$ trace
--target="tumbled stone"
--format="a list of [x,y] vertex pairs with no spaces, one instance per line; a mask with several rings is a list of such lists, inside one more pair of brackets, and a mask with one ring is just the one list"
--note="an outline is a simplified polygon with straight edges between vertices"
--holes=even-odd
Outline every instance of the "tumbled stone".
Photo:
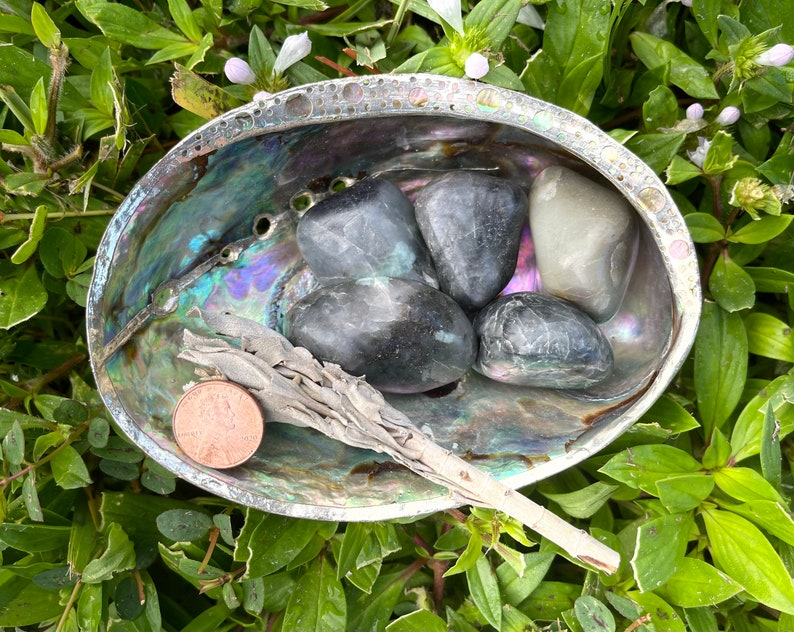
[[431,259],[415,220],[413,205],[397,186],[386,180],[371,178],[360,181],[320,201],[303,215],[297,227],[297,244],[304,259],[320,282],[327,285],[345,280],[377,276],[384,276],[416,280],[438,287]]
[[569,169],[554,165],[542,171],[533,183],[529,198],[529,217],[538,271],[544,291],[569,301],[584,310],[598,322],[608,321],[619,309],[629,282],[638,243],[638,227],[636,215],[626,199],[614,191],[608,189]]
[[551,296],[530,292],[521,292],[500,297],[480,312],[474,322],[474,329],[479,338],[479,353],[474,369],[493,380],[520,385],[560,389],[582,389],[601,382],[612,373],[614,362],[612,349],[608,340],[589,316],[566,302]]
[[471,324],[462,310],[452,299],[430,286],[414,281],[382,277],[349,281],[321,288],[303,298],[290,309],[285,318],[284,334],[294,345],[305,347],[321,360],[336,363],[353,375],[364,376],[370,384],[384,391],[403,393],[423,392],[456,381],[471,367],[477,351]]
[[420,191],[415,200],[416,219],[432,257],[441,289],[455,300],[466,310],[475,311],[487,304],[505,287],[515,271],[522,228],[526,219],[527,199],[522,189],[508,180],[474,171],[457,171],[448,173],[430,182]]

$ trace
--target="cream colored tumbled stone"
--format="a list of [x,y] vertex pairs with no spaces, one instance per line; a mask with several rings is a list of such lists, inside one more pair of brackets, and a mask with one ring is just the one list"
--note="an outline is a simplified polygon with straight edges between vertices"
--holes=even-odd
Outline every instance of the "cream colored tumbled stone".
[[629,281],[637,248],[638,234],[637,217],[627,200],[619,194],[565,167],[553,166],[541,172],[533,183],[529,201],[529,220],[539,274],[544,291],[573,303],[598,322],[604,322],[612,318],[620,306]]

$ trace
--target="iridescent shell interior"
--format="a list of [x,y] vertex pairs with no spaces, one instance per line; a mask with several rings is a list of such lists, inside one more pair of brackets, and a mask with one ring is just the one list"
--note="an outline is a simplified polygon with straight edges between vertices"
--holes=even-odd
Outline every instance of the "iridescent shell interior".
[[[231,312],[278,328],[288,307],[316,285],[294,242],[302,201],[325,195],[335,180],[383,174],[411,197],[430,178],[446,170],[479,169],[507,178],[528,190],[536,174],[550,164],[564,164],[625,195],[641,219],[641,244],[629,287],[618,314],[601,326],[613,345],[617,369],[606,382],[579,393],[511,386],[491,381],[471,371],[451,391],[387,397],[441,445],[467,457],[513,487],[521,487],[565,469],[610,444],[657,399],[683,362],[695,335],[700,307],[699,281],[694,251],[683,221],[661,182],[645,164],[586,120],[554,106],[517,93],[472,82],[427,75],[390,75],[338,80],[300,87],[243,107],[215,119],[178,145],[137,184],[112,220],[99,251],[88,307],[90,350],[99,389],[120,429],[148,454],[181,477],[208,491],[244,504],[288,515],[339,520],[381,520],[441,510],[458,504],[448,491],[404,470],[383,465],[388,457],[338,444],[309,430],[270,423],[255,458],[231,470],[215,470],[198,465],[182,454],[171,433],[171,413],[187,385],[196,380],[194,364],[178,359],[185,327],[206,334],[196,320],[185,315],[191,307]],[[152,298],[160,284],[181,277],[233,241],[252,235],[256,226],[259,238],[237,258],[206,272],[181,293],[175,312],[146,319],[130,340],[110,354],[106,346]],[[505,292],[541,288],[534,266],[531,237],[525,228],[518,267]]]

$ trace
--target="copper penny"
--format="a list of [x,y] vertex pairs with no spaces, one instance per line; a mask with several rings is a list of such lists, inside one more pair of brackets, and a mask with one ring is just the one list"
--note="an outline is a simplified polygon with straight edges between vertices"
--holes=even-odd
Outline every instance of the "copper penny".
[[217,469],[229,468],[241,464],[252,456],[258,448],[264,433],[264,418],[258,402],[250,392],[237,384],[220,380],[212,380],[197,384],[185,392],[178,402],[173,413],[172,428],[176,441],[185,454],[200,464]]

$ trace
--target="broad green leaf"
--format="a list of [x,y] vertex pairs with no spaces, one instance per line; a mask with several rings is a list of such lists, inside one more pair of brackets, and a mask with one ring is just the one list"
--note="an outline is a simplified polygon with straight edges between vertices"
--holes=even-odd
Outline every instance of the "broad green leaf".
[[25,443],[25,437],[21,426],[18,420],[14,420],[9,431],[4,437],[2,441],[2,454],[4,462],[13,466],[18,466],[24,461]]
[[665,429],[675,433],[683,433],[693,429],[699,427],[697,420],[692,416],[690,412],[670,395],[662,395],[648,410],[641,418],[641,422],[651,423],[655,423]]
[[136,558],[134,547],[121,525],[113,523],[108,526],[106,533],[106,546],[100,557],[91,560],[85,567],[82,574],[82,583],[89,584],[102,582],[110,579],[119,572],[134,569]]
[[706,472],[699,472],[695,473],[679,475],[656,481],[659,499],[668,511],[675,513],[688,511],[696,508],[712,493],[714,486],[714,478]]
[[577,599],[574,605],[574,609],[577,620],[587,632],[614,632],[616,628],[614,617],[608,608],[604,604],[594,597],[590,595],[583,595]]
[[33,123],[33,128],[36,134],[40,135],[44,135],[47,129],[47,124],[50,112],[48,106],[47,91],[43,76],[34,87],[30,99],[30,112]]
[[492,67],[482,80],[487,83],[517,91],[523,91],[523,85],[520,78],[506,64]]
[[760,446],[767,407],[767,402],[771,401],[775,407],[776,418],[780,425],[777,439],[781,439],[794,430],[794,407],[785,400],[792,397],[791,391],[794,386],[794,378],[790,375],[782,375],[767,384],[768,385],[749,401],[740,414],[734,426],[731,437],[732,455],[733,462],[737,462],[760,452]]
[[29,20],[19,16],[6,13],[4,13],[3,18],[0,22],[0,32],[4,32],[21,35],[34,36],[36,35],[32,25]]
[[642,591],[654,590],[663,584],[674,573],[685,553],[688,539],[693,523],[691,514],[670,514],[642,523],[637,530],[634,554],[630,562],[637,585]]
[[678,119],[678,102],[675,95],[671,89],[663,85],[659,85],[651,92],[642,107],[642,124],[647,131],[653,131],[659,128],[669,128],[674,126]]
[[31,13],[31,23],[36,35],[43,45],[48,48],[57,48],[60,44],[60,31],[42,4],[33,3]]
[[788,362],[794,362],[794,339],[789,325],[772,315],[762,312],[754,312],[745,317],[745,326],[747,331],[748,347],[749,352],[758,355]]
[[723,508],[738,514],[751,521],[768,533],[794,546],[794,520],[791,515],[781,503],[769,500],[752,500],[738,505],[723,504]]
[[601,82],[603,71],[603,54],[597,54],[585,59],[572,68],[566,70],[558,89],[556,103],[581,115],[586,115],[589,111],[596,91]]
[[605,4],[599,0],[573,0],[562,5],[556,3],[548,5],[543,42],[543,49],[547,52],[558,68],[565,70],[563,76],[595,54],[605,54],[610,15],[608,11],[604,12]]
[[517,606],[531,594],[544,578],[554,559],[554,553],[533,552],[524,554],[524,560],[525,568],[523,574],[519,575],[513,567],[507,562],[499,565],[496,570],[497,577],[501,594],[507,604]]
[[99,28],[110,40],[149,50],[158,50],[176,43],[184,43],[188,41],[181,35],[174,33],[158,24],[142,13],[123,4],[91,0],[77,0],[76,5],[80,13]]
[[747,374],[747,336],[743,322],[738,314],[726,312],[714,303],[704,302],[702,316],[695,343],[695,386],[698,409],[708,437],[712,428],[721,426],[733,411],[741,396]]
[[103,448],[107,445],[110,433],[110,426],[107,420],[102,417],[97,417],[91,420],[86,437],[90,445],[94,448]]
[[777,491],[781,490],[782,478],[782,455],[780,443],[780,424],[775,415],[774,405],[771,401],[766,407],[764,413],[764,422],[762,428],[760,456],[761,472],[765,480]]
[[790,215],[765,215],[756,220],[752,220],[748,223],[734,231],[729,231],[727,237],[728,241],[747,244],[762,244],[767,242],[782,234],[789,226],[794,216]]
[[[702,175],[701,168],[679,155],[675,155],[665,170],[666,178],[666,183],[670,185],[677,185]],[[689,216],[688,214],[685,218],[686,220]]]
[[247,564],[246,578],[268,575],[284,567],[300,553],[318,530],[319,525],[317,521],[290,518],[273,514],[263,514],[256,512],[250,512],[247,522],[253,518],[253,530],[246,530],[246,537],[239,537],[234,555],[236,560]]
[[[11,84],[12,77],[5,77],[6,81],[0,88],[0,98],[19,121],[27,132],[32,134],[35,133],[35,127],[31,113],[30,107]],[[31,94],[38,84],[42,82],[42,72],[31,76],[30,86],[27,92]],[[13,47],[1,47],[0,51],[17,50],[24,55],[28,54]],[[14,60],[9,63],[19,62],[22,60]],[[3,61],[1,56],[0,61]]]
[[356,567],[356,561],[370,536],[371,531],[368,524],[352,522],[347,524],[342,540],[337,559],[337,578],[340,579]]
[[725,131],[720,130],[712,137],[711,142],[707,150],[703,164],[703,170],[705,174],[714,176],[721,174],[731,169],[736,163],[738,159],[737,155],[733,153],[733,137]]
[[724,434],[716,428],[702,456],[701,462],[705,470],[712,470],[728,466],[730,457],[731,447]]
[[543,493],[545,497],[555,502],[569,515],[575,518],[589,518],[603,506],[619,486],[607,484],[599,481],[579,490],[566,493]]
[[794,586],[788,572],[780,558],[769,542],[755,526],[744,518],[734,513],[714,508],[706,508],[702,514],[709,540],[709,548],[717,566],[742,586],[751,596],[767,606],[794,615]]
[[345,22],[323,23],[314,23],[306,24],[305,28],[313,32],[330,37],[348,37],[362,32],[381,29],[391,24],[391,20],[379,20],[370,22]]
[[212,526],[212,518],[204,512],[196,510],[172,509],[164,512],[157,517],[157,527],[164,536],[174,541],[183,542],[194,541],[206,537]]
[[186,0],[168,0],[169,12],[175,23],[185,36],[194,42],[198,43],[203,37],[192,11]]
[[[191,42],[175,42],[160,49],[147,60],[147,65],[153,65],[164,62],[191,56],[195,54],[198,49],[198,44]],[[189,63],[185,66],[190,67]]]
[[792,100],[792,91],[787,81],[786,75],[779,68],[769,67],[763,73],[749,79],[742,85],[740,93],[742,100],[741,109],[747,114],[752,114],[780,104],[790,104]]
[[687,632],[686,627],[684,623],[676,610],[661,597],[653,592],[647,592],[631,591],[625,594],[641,606],[646,614],[651,615],[651,624],[654,630],[668,632]]
[[496,574],[493,570],[487,558],[481,555],[474,565],[466,571],[467,582],[472,599],[480,612],[493,627],[500,630],[502,615],[502,603]]
[[755,286],[750,276],[724,252],[716,261],[708,283],[709,290],[714,298],[722,308],[728,312],[735,312],[751,308],[755,303]]
[[36,485],[35,469],[24,477],[22,488],[22,498],[30,519],[37,522],[42,522],[44,518],[40,502]]
[[357,597],[351,597],[348,606],[348,621],[345,629],[349,632],[357,632],[361,630],[382,630],[390,619],[395,606],[403,591],[407,578],[401,570],[379,576],[372,588],[371,594],[362,593]]
[[576,599],[581,595],[582,585],[556,581],[543,581],[538,587],[521,606],[523,612],[534,620],[554,620],[561,616],[562,612],[572,609]]
[[[527,632],[536,629],[534,622],[516,607],[505,605],[502,610],[502,627],[500,632]],[[468,629],[462,630],[453,626],[449,628],[452,632],[477,632],[477,628]]]
[[725,230],[721,223],[711,214],[698,212],[687,214],[684,218],[693,240],[697,243],[710,243],[718,241],[725,238]]
[[599,471],[628,486],[640,489],[654,495],[658,495],[657,482],[675,475],[694,473],[701,469],[700,463],[686,452],[670,445],[662,444],[658,445],[645,445],[629,448],[611,458]]
[[448,628],[446,623],[443,619],[427,610],[421,609],[412,612],[397,619],[385,627],[386,632],[447,632]]
[[701,31],[708,41],[712,48],[719,49],[718,41],[719,27],[717,19],[722,10],[722,4],[721,0],[693,0],[692,5],[692,13]]
[[50,462],[55,482],[64,489],[77,489],[88,486],[92,481],[90,475],[81,455],[77,451],[74,447],[68,445],[56,452]]
[[785,502],[780,495],[770,483],[760,474],[751,468],[739,467],[726,467],[713,471],[715,483],[720,489],[733,498],[743,502],[758,500],[766,500],[774,502]]
[[448,577],[459,573],[467,571],[474,566],[476,562],[482,555],[482,550],[483,542],[481,533],[476,529],[472,529],[465,549],[458,559],[455,564],[444,573],[444,577]]
[[12,275],[0,280],[0,329],[8,329],[31,318],[44,308],[47,300],[47,292],[42,283],[35,266],[30,264],[17,267]]
[[283,628],[292,632],[338,632],[345,628],[347,620],[347,609],[343,587],[337,578],[335,572],[324,556],[320,556],[299,580],[289,601],[284,616]]
[[243,606],[245,610],[251,614],[256,615],[260,614],[263,610],[265,606],[265,590],[263,577],[254,579],[244,580],[241,582],[243,594]]
[[75,504],[68,544],[67,561],[76,572],[81,573],[86,565],[94,556],[97,551],[99,534],[90,512],[87,500],[83,499]]
[[137,448],[119,436],[113,436],[109,438],[104,446],[96,446],[91,451],[97,456],[126,463],[136,464],[141,462],[144,458],[144,454]]
[[562,79],[562,69],[558,67],[552,58],[545,50],[541,49],[536,54],[529,58],[520,76],[526,92],[533,97],[552,102],[556,100],[558,87]]
[[78,625],[81,630],[100,630],[103,623],[102,615],[103,613],[103,584],[85,584],[81,587],[76,609]]
[[662,174],[678,152],[686,137],[684,133],[664,133],[655,132],[635,135],[625,143],[626,147],[635,153],[658,174]]
[[9,547],[29,553],[36,553],[64,548],[69,540],[70,527],[33,524],[18,524],[6,522],[0,525],[0,542]]
[[36,209],[29,231],[27,240],[18,247],[11,257],[11,262],[15,264],[20,264],[25,262],[35,253],[39,243],[42,239],[48,213],[48,207],[45,205],[39,205]]
[[661,66],[669,66],[669,73],[670,81],[691,96],[696,98],[715,99],[719,97],[709,74],[703,66],[676,47],[673,43],[645,32],[632,32],[629,38],[634,52],[640,60],[648,69],[653,70]]
[[48,621],[62,614],[64,608],[59,602],[59,592],[38,586],[29,579],[17,576],[12,571],[5,568],[0,568],[0,628],[7,629],[12,629],[16,626],[38,625],[44,621]]
[[784,293],[794,292],[794,272],[772,267],[752,266],[745,266],[745,270],[753,280],[755,284],[757,292]]
[[111,58],[110,48],[106,48],[104,52],[99,58],[98,62],[93,68],[91,75],[90,93],[92,105],[105,115],[109,116],[113,115],[115,102],[113,84],[115,80]]
[[671,605],[687,608],[710,606],[722,602],[742,591],[742,586],[728,576],[702,560],[686,557],[680,560],[675,572],[666,582],[661,592]]
[[136,579],[131,575],[127,575],[119,580],[115,588],[114,601],[117,613],[121,619],[130,620],[137,618],[143,611],[145,605],[141,601],[138,590],[138,585]]

